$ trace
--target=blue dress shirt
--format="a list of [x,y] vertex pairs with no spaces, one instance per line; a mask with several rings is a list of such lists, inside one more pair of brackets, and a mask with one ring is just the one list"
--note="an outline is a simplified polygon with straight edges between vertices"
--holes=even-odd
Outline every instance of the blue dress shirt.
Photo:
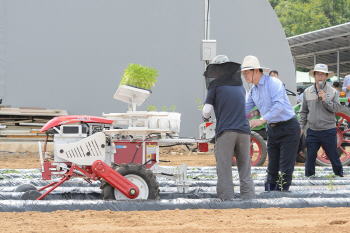
[[246,104],[246,115],[256,106],[262,115],[267,121],[267,123],[276,123],[289,120],[295,115],[294,110],[290,103],[285,90],[283,83],[279,79],[268,76],[263,74],[258,84],[253,86],[250,93],[248,93]]

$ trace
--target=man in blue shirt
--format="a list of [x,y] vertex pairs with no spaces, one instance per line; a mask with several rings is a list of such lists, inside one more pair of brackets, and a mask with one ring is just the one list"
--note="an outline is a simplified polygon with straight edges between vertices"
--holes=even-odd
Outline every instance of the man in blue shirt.
[[217,184],[217,194],[219,199],[226,200],[234,198],[234,189],[232,177],[232,164],[233,154],[236,158],[240,182],[240,193],[242,199],[251,199],[255,198],[255,190],[251,172],[250,143],[250,130],[249,123],[245,114],[245,90],[243,86],[240,71],[240,64],[235,63],[228,60],[227,56],[219,55],[213,59],[211,63],[207,68],[204,74],[207,80],[211,80],[208,87],[208,91],[205,103],[203,109],[203,117],[205,121],[209,120],[211,109],[214,108],[216,119],[216,132],[215,154],[216,158],[218,179]]
[[[251,128],[257,127],[267,122],[267,141],[268,159],[267,178],[265,184],[265,191],[281,190],[288,191],[291,184],[300,137],[300,126],[295,116],[293,107],[291,106],[283,84],[280,80],[263,74],[263,72],[269,72],[268,68],[261,67],[257,58],[253,56],[248,56],[244,58],[241,71],[248,84],[252,83],[253,86],[248,94],[246,102],[246,113],[249,113],[256,105],[262,115],[261,119],[255,119],[250,121]],[[282,181],[281,176],[283,179],[282,184],[278,185],[278,180]],[[281,175],[278,174],[280,170]]]

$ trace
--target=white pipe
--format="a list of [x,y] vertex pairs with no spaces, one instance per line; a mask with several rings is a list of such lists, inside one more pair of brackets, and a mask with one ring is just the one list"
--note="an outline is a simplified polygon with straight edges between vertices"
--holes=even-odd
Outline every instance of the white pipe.
[[44,172],[43,159],[42,150],[41,143],[42,142],[38,141],[39,149],[40,162],[41,164],[42,172]]
[[207,143],[211,140],[209,139],[158,139],[156,140],[152,140],[152,142],[165,143]]

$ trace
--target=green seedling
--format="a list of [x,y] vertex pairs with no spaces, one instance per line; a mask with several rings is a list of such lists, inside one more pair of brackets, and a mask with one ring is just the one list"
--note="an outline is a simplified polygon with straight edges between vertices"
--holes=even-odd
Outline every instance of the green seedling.
[[23,174],[22,179],[32,179],[34,178],[28,175],[24,175]]
[[21,173],[19,171],[12,169],[7,169],[9,170],[1,171],[0,174],[16,173]]
[[124,71],[121,82],[119,86],[125,85],[129,85],[145,89],[151,89],[155,84],[159,75],[157,70],[153,68],[148,67],[137,64],[130,63],[127,68]]
[[285,173],[283,172],[281,173],[280,173],[278,181],[279,185],[278,189],[279,188],[282,192],[283,190],[283,185],[287,183],[288,182],[284,182],[284,177],[283,177]]
[[297,171],[302,171],[302,169],[300,168],[298,168]]
[[172,106],[167,110],[174,112],[175,112],[176,105],[174,105]]
[[335,190],[334,185],[333,187],[334,183],[334,179],[336,176],[332,173],[330,174],[327,176],[325,176],[329,179],[327,183],[326,183],[328,186],[328,190],[333,191]]
[[150,111],[156,111],[157,110],[155,106],[153,105],[148,105],[148,108],[145,110]]
[[200,104],[198,106],[198,110],[202,111],[203,109],[203,105],[200,100],[199,98],[198,100],[197,98],[196,103]]
[[165,106],[161,107],[162,111],[167,111],[168,110],[166,106],[164,105]]

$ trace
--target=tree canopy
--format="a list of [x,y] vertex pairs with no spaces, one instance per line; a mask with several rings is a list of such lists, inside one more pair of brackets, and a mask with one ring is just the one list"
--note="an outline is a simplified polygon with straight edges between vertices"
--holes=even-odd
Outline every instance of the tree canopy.
[[336,25],[348,22],[350,21],[350,0],[269,0],[270,3],[277,15],[287,37],[293,36],[312,31]]

